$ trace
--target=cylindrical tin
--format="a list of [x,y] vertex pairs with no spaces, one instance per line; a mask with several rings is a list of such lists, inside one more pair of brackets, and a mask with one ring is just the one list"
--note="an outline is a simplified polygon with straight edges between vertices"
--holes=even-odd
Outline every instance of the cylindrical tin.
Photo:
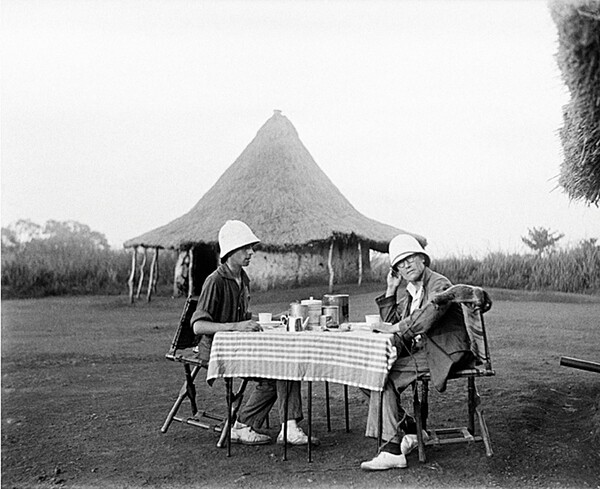
[[320,329],[324,330],[324,329],[333,327],[333,321],[331,316],[324,314],[320,316],[320,324],[319,322]]
[[339,310],[339,324],[345,323],[349,322],[349,294],[325,294],[323,297],[323,306],[338,306]]
[[323,306],[322,309],[322,315],[329,316],[331,317],[331,326],[337,327],[340,324],[339,319],[339,307],[337,306]]
[[308,306],[300,303],[298,302],[294,302],[290,304],[290,315],[292,316],[301,317],[305,320],[308,316]]
[[308,320],[307,329],[312,329],[317,326],[319,326],[322,304],[322,300],[316,300],[312,297],[309,299],[301,301],[301,305],[307,306],[308,310]]

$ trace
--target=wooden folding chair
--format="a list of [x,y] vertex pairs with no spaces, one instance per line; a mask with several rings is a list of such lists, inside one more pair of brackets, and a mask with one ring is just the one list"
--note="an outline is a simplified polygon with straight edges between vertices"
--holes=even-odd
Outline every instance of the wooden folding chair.
[[[491,457],[493,453],[489,434],[484,416],[480,397],[477,391],[475,383],[475,378],[494,376],[485,327],[483,313],[491,308],[491,299],[485,294],[487,300],[484,304],[477,298],[470,302],[456,299],[452,301],[461,303],[465,322],[471,345],[471,350],[474,356],[475,364],[472,368],[464,368],[451,373],[448,380],[467,379],[468,426],[432,429],[427,427],[429,383],[431,379],[430,374],[426,374],[413,383],[413,407],[417,430],[419,461],[426,462],[425,446],[475,442],[483,441],[487,456]],[[475,415],[477,416],[479,427],[479,435],[475,431]],[[428,433],[429,439],[425,442],[422,429]],[[461,285],[460,287],[470,287]]]
[[[194,349],[198,344],[200,337],[194,334],[191,323],[191,319],[198,302],[198,296],[188,296],[185,303],[178,327],[171,344],[169,352],[165,355],[167,359],[183,364],[185,379],[178,396],[166,418],[160,432],[166,433],[170,425],[174,421],[206,429],[211,429],[222,433],[218,445],[223,447],[227,426],[227,416],[218,415],[204,410],[200,412],[196,400],[196,391],[195,380],[201,369],[207,369],[208,362],[200,360],[197,353]],[[232,419],[234,420],[239,409],[247,383],[247,379],[243,379],[238,390],[233,395],[231,402]],[[191,410],[191,416],[177,416],[178,411],[185,399],[189,399]]]

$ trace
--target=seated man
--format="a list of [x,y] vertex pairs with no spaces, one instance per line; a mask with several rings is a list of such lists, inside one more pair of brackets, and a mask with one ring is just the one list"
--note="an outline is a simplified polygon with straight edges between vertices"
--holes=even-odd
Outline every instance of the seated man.
[[[219,240],[221,264],[204,282],[196,310],[192,317],[191,321],[195,335],[202,335],[199,346],[200,359],[208,361],[214,333],[222,331],[260,331],[260,325],[251,318],[251,314],[248,310],[249,296],[249,277],[242,268],[249,265],[254,252],[253,246],[260,241],[244,222],[230,220],[223,225],[219,233]],[[271,409],[277,400],[280,420],[284,421],[284,402],[287,386],[287,382],[263,379],[259,380],[247,403],[241,408],[236,421],[231,431],[231,442],[253,445],[267,444],[271,441],[269,436],[255,431],[261,427]],[[302,418],[300,382],[289,382],[287,432],[287,442],[294,445],[303,445],[308,443],[308,437],[297,424]],[[283,426],[276,442],[283,443]],[[312,442],[317,445],[318,440],[313,437]]]
[[[362,463],[361,468],[365,470],[384,470],[394,468],[405,468],[407,464],[405,456],[417,446],[416,423],[400,406],[400,393],[423,373],[429,372],[434,385],[439,392],[445,391],[447,378],[451,370],[458,365],[462,366],[472,360],[469,340],[460,304],[448,302],[432,302],[435,297],[453,284],[445,277],[429,269],[430,257],[416,239],[406,234],[397,235],[390,243],[389,248],[391,267],[387,277],[387,291],[376,299],[382,320],[392,326],[380,325],[373,329],[394,334],[398,357],[391,369],[383,393],[382,438],[385,442],[380,452],[374,459]],[[366,436],[378,437],[379,396],[373,393],[370,397]],[[397,290],[403,278],[407,282],[406,295],[397,303]],[[402,429],[405,435],[400,442],[398,435],[398,426]]]

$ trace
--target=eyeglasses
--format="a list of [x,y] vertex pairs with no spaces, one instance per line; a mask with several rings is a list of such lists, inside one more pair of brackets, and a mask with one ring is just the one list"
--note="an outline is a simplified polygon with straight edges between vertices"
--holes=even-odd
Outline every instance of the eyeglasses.
[[398,271],[399,269],[403,269],[407,267],[410,264],[414,263],[417,258],[418,254],[413,254],[397,263],[392,267],[394,271]]

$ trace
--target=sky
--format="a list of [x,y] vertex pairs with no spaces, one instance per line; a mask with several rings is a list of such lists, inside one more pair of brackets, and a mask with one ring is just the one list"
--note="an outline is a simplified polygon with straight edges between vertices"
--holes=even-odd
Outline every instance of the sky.
[[1,163],[2,227],[24,218],[43,225],[47,220],[76,220],[102,233],[116,247],[189,211],[247,146],[275,110],[281,110],[298,131],[299,137],[322,170],[361,213],[379,221],[426,236],[432,256],[525,252],[521,237],[537,226],[565,235],[559,245],[576,245],[581,239],[600,238],[600,209],[573,201],[557,186],[562,154],[558,132],[562,124],[562,107],[570,99],[556,64],[557,32],[545,0],[292,1],[122,0],[2,0]]

